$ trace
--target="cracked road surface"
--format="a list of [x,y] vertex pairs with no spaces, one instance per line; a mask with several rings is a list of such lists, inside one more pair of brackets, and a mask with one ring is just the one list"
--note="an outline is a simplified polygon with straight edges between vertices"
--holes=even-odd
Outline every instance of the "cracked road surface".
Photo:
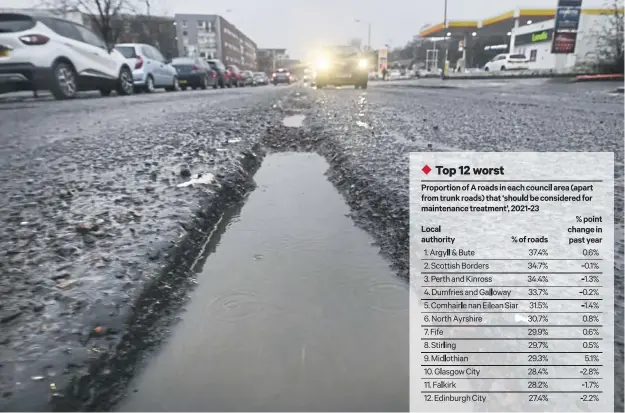
[[[160,313],[162,305],[185,302],[184,277],[175,270],[191,266],[228,199],[238,202],[248,189],[246,178],[261,162],[264,147],[296,148],[304,142],[312,148],[323,142],[321,153],[331,165],[327,175],[351,208],[352,219],[371,235],[397,274],[405,277],[408,267],[408,152],[412,150],[523,151],[614,151],[618,188],[615,194],[617,302],[623,298],[623,96],[606,93],[615,87],[604,84],[565,84],[540,80],[452,83],[457,87],[441,89],[402,83],[371,84],[368,90],[338,89],[316,90],[300,87],[267,87],[142,95],[123,98],[86,98],[66,102],[0,99],[0,220],[0,324],[0,410],[47,410],[50,402],[66,410],[111,408],[116,396],[121,395],[139,357],[128,356],[161,339],[166,329],[146,315]],[[295,113],[306,114],[305,127],[289,130],[281,125],[283,117]],[[617,329],[617,366],[623,366],[622,324]],[[201,180],[201,185],[178,186],[192,179]],[[144,293],[155,285],[155,293]]]

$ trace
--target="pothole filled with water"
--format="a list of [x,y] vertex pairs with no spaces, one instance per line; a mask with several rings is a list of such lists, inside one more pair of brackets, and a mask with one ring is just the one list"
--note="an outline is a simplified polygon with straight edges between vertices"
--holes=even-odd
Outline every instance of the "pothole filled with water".
[[208,256],[180,323],[175,326],[169,339],[138,376],[132,388],[137,389],[118,406],[120,411],[409,411],[409,360],[408,285],[392,272],[367,233],[355,226],[349,216],[349,207],[324,175],[329,165],[321,156],[307,153],[268,154],[255,178],[257,188],[231,220],[214,253]]

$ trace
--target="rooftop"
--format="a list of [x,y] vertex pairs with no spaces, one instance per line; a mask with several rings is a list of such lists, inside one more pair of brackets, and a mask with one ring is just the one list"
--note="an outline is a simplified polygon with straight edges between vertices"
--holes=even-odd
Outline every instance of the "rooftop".
[[[505,34],[511,31],[517,19],[519,26],[535,23],[555,18],[556,12],[556,8],[546,9],[528,9],[518,8],[480,20],[450,20],[433,25],[422,30],[419,34],[420,37],[425,38],[444,37],[458,35],[464,35],[474,32],[481,35],[500,35]],[[614,13],[614,9],[582,9],[582,14],[593,15]]]

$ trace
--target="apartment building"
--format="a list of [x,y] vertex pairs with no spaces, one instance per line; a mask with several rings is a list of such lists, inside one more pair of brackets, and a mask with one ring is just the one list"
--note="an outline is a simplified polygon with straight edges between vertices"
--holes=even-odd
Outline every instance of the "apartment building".
[[255,43],[242,32],[220,15],[176,14],[174,18],[175,22],[179,55],[184,56],[198,56],[206,58],[214,58],[222,60],[226,65],[231,64],[236,65],[242,69],[255,70],[257,58],[257,48]]

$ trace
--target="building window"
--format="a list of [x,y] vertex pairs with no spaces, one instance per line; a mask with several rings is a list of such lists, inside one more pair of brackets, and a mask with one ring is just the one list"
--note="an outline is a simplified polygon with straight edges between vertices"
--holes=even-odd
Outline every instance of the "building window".
[[183,28],[187,28],[188,26],[188,24],[186,20],[183,20],[182,22],[182,26]]
[[530,55],[529,59],[531,62],[535,62],[537,59],[537,54],[538,50],[537,49],[533,49],[530,51]]

